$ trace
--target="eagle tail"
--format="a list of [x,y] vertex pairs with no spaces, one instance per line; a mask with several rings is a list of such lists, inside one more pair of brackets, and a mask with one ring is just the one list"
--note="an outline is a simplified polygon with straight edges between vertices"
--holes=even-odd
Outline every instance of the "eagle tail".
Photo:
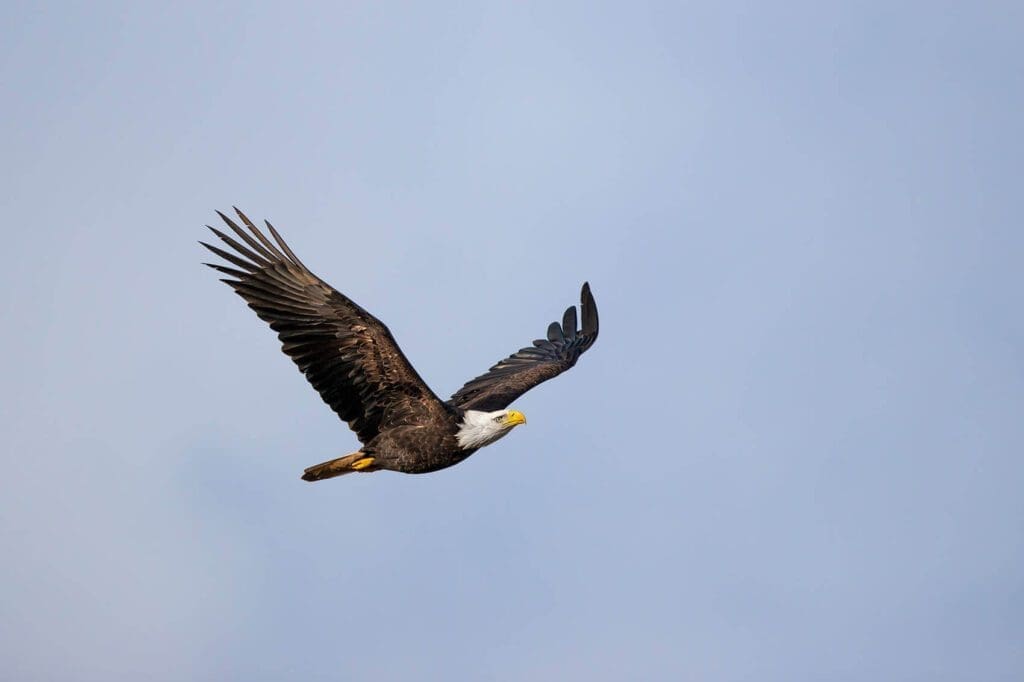
[[361,450],[351,454],[315,465],[305,469],[302,479],[310,482],[327,479],[358,471],[369,472],[378,469],[373,466],[374,458],[366,455]]

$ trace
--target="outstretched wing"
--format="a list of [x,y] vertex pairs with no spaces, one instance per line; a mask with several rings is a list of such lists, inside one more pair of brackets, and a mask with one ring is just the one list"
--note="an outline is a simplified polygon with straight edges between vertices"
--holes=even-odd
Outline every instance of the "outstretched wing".
[[581,293],[582,330],[577,330],[576,307],[572,306],[566,310],[561,323],[553,322],[548,328],[546,340],[535,340],[532,347],[524,348],[496,364],[486,373],[466,383],[449,401],[453,405],[463,409],[490,411],[506,408],[511,402],[527,391],[541,383],[558,375],[572,367],[580,356],[593,344],[598,335],[598,311],[588,283],[584,283]]
[[206,264],[234,279],[224,279],[279,336],[285,353],[291,357],[323,399],[365,444],[385,426],[408,417],[414,402],[433,402],[440,411],[444,407],[404,356],[387,327],[368,312],[323,281],[306,268],[267,221],[266,226],[276,243],[272,243],[237,207],[236,211],[247,232],[222,213],[217,213],[244,244],[216,229],[208,226],[235,253],[201,242],[208,249],[236,267],[214,264]]

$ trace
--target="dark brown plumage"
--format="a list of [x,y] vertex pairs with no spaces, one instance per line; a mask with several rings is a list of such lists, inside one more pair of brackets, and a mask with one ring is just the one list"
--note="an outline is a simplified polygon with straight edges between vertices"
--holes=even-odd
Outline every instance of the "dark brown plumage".
[[217,212],[238,239],[209,227],[232,251],[201,243],[233,266],[206,264],[231,278],[224,280],[278,333],[284,352],[290,356],[328,405],[353,429],[363,446],[358,452],[307,469],[304,479],[318,480],[356,471],[388,469],[409,473],[425,473],[456,464],[523,421],[521,413],[496,414],[527,390],[569,369],[598,337],[598,312],[588,284],[581,291],[582,330],[577,330],[575,306],[566,310],[561,323],[550,324],[547,337],[497,363],[485,374],[467,383],[446,402],[439,400],[404,356],[386,325],[315,275],[298,259],[269,222],[265,225],[275,242],[271,242],[240,210],[234,209],[246,230],[222,213]]

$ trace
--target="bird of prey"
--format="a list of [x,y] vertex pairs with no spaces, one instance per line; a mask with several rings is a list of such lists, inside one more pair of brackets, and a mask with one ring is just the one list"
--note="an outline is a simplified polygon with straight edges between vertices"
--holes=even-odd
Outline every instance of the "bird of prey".
[[362,446],[359,451],[306,468],[302,478],[314,482],[350,473],[389,470],[412,474],[433,472],[457,464],[482,447],[492,443],[527,421],[522,413],[507,407],[523,393],[571,368],[598,337],[598,311],[588,283],[582,284],[579,326],[575,305],[566,310],[560,323],[551,322],[545,338],[515,352],[469,382],[444,402],[428,387],[404,355],[387,327],[370,313],[315,275],[299,260],[269,222],[264,222],[274,243],[236,207],[235,211],[244,228],[223,213],[217,212],[238,239],[210,226],[206,226],[232,251],[199,242],[230,264],[205,264],[230,277],[223,280],[279,335],[283,352],[291,358],[326,403],[354,431]]

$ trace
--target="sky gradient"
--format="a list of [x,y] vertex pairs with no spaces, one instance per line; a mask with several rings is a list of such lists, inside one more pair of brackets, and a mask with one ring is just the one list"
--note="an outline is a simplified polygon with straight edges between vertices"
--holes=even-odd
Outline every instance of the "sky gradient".
[[[0,10],[0,145],[5,262],[0,271],[3,476],[0,480],[0,677],[22,680],[921,680],[1018,680],[1024,675],[1024,341],[1021,203],[1024,103],[1024,11],[1019,3],[314,4],[275,9],[232,3],[169,6],[7,3]],[[202,265],[206,224],[233,204],[274,224],[312,270],[386,322],[426,381],[443,396],[545,331],[589,279],[601,312],[601,338],[572,371],[517,400],[530,423],[452,469],[416,478],[385,472],[311,484],[298,480],[304,467],[354,450],[357,444],[286,358],[272,332]]]

